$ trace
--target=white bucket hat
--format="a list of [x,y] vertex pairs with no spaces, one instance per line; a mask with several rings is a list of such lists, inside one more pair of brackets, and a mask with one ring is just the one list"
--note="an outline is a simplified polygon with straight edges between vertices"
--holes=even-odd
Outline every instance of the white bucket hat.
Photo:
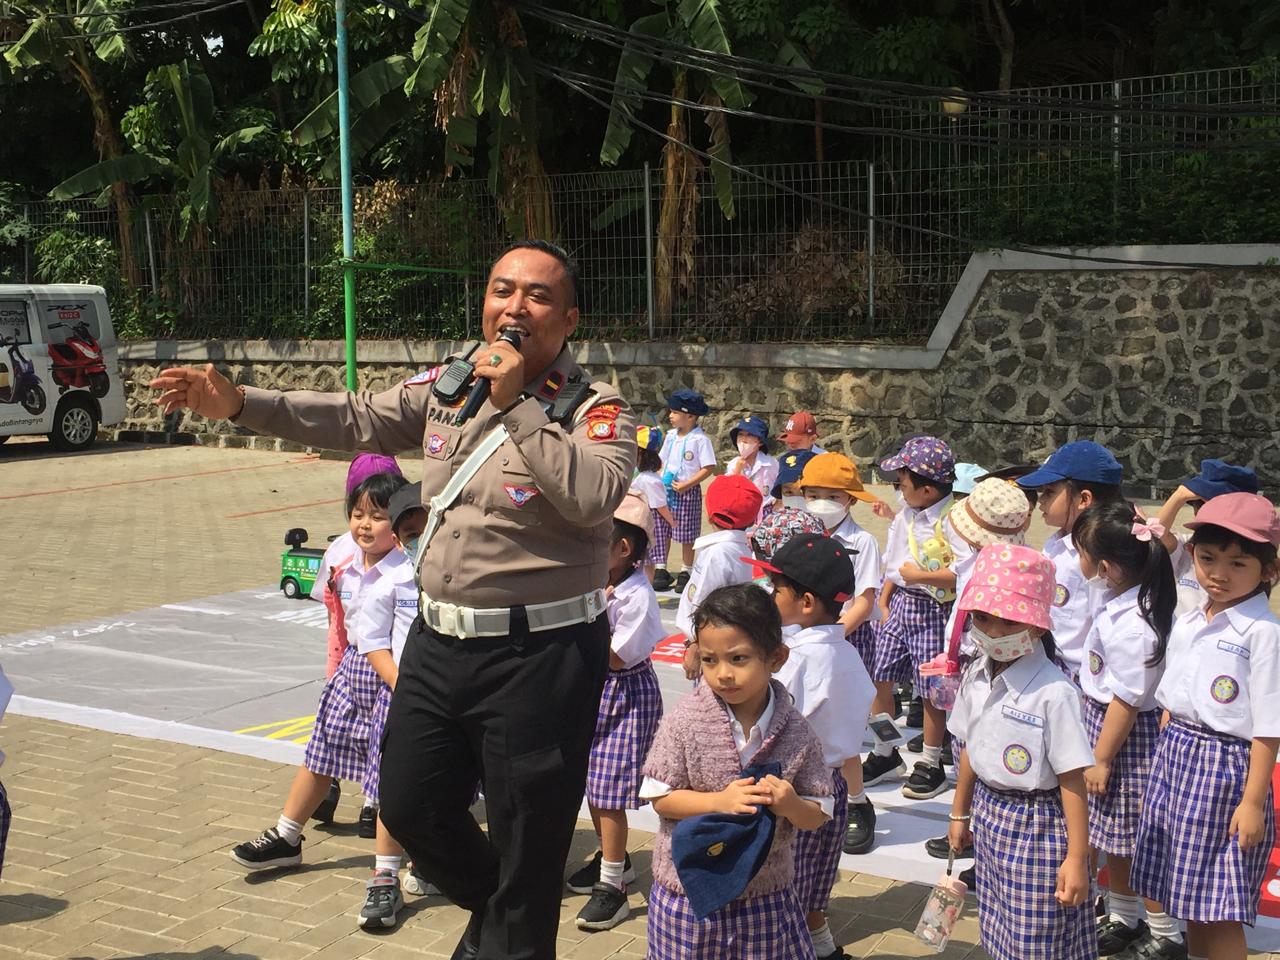
[[953,528],[966,541],[976,548],[995,543],[1025,544],[1025,531],[1031,519],[1031,505],[1023,491],[1010,482],[996,478],[990,478],[977,484],[969,496],[955,504],[948,515]]

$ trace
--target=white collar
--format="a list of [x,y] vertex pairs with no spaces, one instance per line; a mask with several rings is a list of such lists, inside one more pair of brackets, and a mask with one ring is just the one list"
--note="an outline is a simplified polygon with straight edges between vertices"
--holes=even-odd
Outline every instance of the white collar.
[[749,542],[745,530],[731,529],[727,530],[721,530],[699,537],[693,544],[695,551],[720,543],[740,543],[745,549]]
[[911,511],[910,519],[914,520],[918,516],[922,516],[932,524],[936,523],[945,513],[954,500],[950,494],[935,503],[925,508],[918,508],[906,507]]
[[1207,620],[1207,607],[1210,601],[1206,600],[1199,610],[1200,617],[1212,627],[1223,617],[1238,634],[1245,635],[1256,620],[1275,619],[1270,616],[1269,599],[1264,593],[1257,593],[1252,596],[1218,613],[1213,621]]
[[728,717],[730,726],[740,750],[744,746],[750,742],[751,734],[756,733],[762,744],[766,734],[770,727],[775,706],[771,681],[767,689],[767,697],[764,709],[751,730],[745,731],[728,704],[722,700],[720,701]]
[[829,531],[829,535],[843,534],[847,536],[852,536],[863,532],[863,529],[851,515],[847,513],[845,519],[835,528]]
[[1113,594],[1104,601],[1103,608],[1106,612],[1113,616],[1117,615],[1137,604],[1140,589],[1140,585],[1136,585],[1121,593]]
[[785,638],[786,645],[790,648],[806,644],[846,642],[842,623],[817,625],[801,629]]

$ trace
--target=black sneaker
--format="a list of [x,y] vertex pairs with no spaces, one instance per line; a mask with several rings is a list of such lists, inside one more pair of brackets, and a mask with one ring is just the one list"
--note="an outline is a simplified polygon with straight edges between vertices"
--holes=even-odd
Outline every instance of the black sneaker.
[[656,592],[663,592],[671,590],[674,583],[674,580],[668,570],[664,568],[657,568],[651,585]]
[[339,780],[333,779],[327,794],[313,813],[312,819],[323,824],[332,824],[339,803],[341,791]]
[[592,931],[608,930],[626,920],[630,913],[628,898],[625,891],[607,883],[597,883],[592,887],[589,901],[577,915],[575,922],[578,929]]
[[359,837],[367,839],[375,839],[377,835],[377,823],[378,813],[377,808],[370,806],[364,806],[361,810],[358,822],[357,833]]
[[1174,940],[1153,935],[1148,932],[1145,936],[1137,940],[1124,950],[1113,956],[1118,960],[1187,960],[1188,954],[1186,943],[1182,939]]
[[955,762],[952,744],[952,739],[949,733],[944,735],[944,742],[941,749],[940,759],[943,766],[954,766]]
[[678,593],[683,591],[689,582],[690,576],[689,571],[681,571],[676,577],[673,589]]
[[[937,859],[946,860],[950,857],[950,842],[948,836],[930,838],[925,843],[925,849],[929,856]],[[956,859],[972,859],[974,855],[973,845],[955,853]]]
[[[592,894],[595,887],[600,881],[600,873],[602,858],[602,852],[598,849],[591,860],[567,879],[566,886],[572,892],[582,894]],[[636,875],[628,853],[624,860],[624,870],[622,879],[625,884],[633,884],[636,880]]]
[[299,865],[302,861],[302,842],[304,838],[300,836],[297,844],[290,844],[280,837],[275,827],[271,827],[264,831],[259,837],[236,846],[230,852],[231,859],[251,871],[279,868]]
[[838,946],[831,953],[824,955],[818,955],[816,960],[852,960],[851,956],[844,951],[842,947]]
[[1108,957],[1119,954],[1135,942],[1147,934],[1147,924],[1139,919],[1137,926],[1132,928],[1120,920],[1107,917],[1100,920],[1097,927],[1098,939],[1098,952],[1100,957]]
[[970,867],[960,872],[958,879],[966,885],[968,892],[973,893],[976,889],[976,872],[974,867]]
[[854,855],[864,854],[869,851],[875,842],[875,832],[876,816],[873,804],[868,800],[861,803],[849,805],[849,819],[843,846],[843,852]]
[[902,788],[902,796],[912,799],[929,799],[938,795],[945,791],[949,786],[947,778],[941,766],[937,766],[920,761],[916,763],[913,771],[906,784]]
[[919,754],[923,752],[924,742],[924,734],[920,733],[908,741],[906,745],[907,751],[914,754]]
[[358,920],[359,927],[378,927],[389,928],[395,926],[397,913],[404,903],[398,876],[389,870],[377,871],[366,883],[366,898]]
[[923,700],[919,697],[913,697],[907,710],[905,725],[911,728],[922,728],[924,723],[924,713]]
[[883,756],[874,752],[866,757],[863,762],[863,778],[864,786],[872,786],[892,777],[900,777],[905,774],[907,769],[898,751],[895,747],[888,756]]

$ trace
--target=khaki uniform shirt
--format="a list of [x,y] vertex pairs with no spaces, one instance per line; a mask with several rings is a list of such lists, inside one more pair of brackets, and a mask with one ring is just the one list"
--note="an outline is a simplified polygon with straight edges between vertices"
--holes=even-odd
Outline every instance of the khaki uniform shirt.
[[422,561],[422,589],[429,599],[482,609],[551,602],[589,593],[606,585],[613,512],[631,483],[637,453],[634,415],[610,385],[597,381],[567,428],[549,421],[542,401],[551,402],[569,379],[585,374],[565,347],[550,368],[533,381],[528,393],[503,415],[487,401],[471,420],[459,427],[452,426],[461,403],[449,408],[431,392],[441,368],[436,367],[380,394],[244,389],[245,402],[236,424],[264,433],[317,447],[394,454],[423,445],[423,499],[438,494],[482,439],[503,424],[511,435],[486,462],[445,513]]

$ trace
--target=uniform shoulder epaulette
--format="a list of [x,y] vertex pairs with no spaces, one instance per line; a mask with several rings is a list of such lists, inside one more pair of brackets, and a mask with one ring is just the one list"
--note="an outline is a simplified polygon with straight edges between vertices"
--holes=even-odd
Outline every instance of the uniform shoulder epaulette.
[[434,383],[439,377],[444,368],[444,365],[439,365],[420,372],[404,381],[403,386],[406,388],[417,385]]

